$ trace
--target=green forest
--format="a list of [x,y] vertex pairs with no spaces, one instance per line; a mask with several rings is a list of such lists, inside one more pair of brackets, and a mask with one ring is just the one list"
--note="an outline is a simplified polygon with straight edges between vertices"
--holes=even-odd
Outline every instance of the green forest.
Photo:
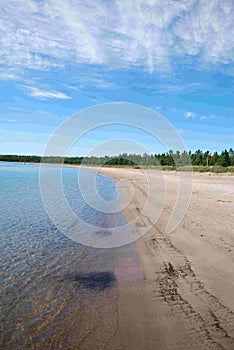
[[45,163],[80,165],[80,164],[87,165],[112,166],[129,166],[137,168],[140,167],[149,167],[162,166],[163,168],[174,169],[191,164],[195,171],[197,166],[202,172],[213,168],[226,168],[234,166],[234,152],[232,148],[228,150],[224,149],[221,153],[215,152],[211,154],[208,150],[204,152],[199,149],[194,152],[187,152],[185,151],[180,153],[179,151],[174,152],[171,150],[165,153],[151,154],[130,154],[124,153],[117,156],[91,157],[65,157],[64,160],[61,156],[42,157],[34,155],[0,155],[0,161],[9,162],[38,163],[42,162]]

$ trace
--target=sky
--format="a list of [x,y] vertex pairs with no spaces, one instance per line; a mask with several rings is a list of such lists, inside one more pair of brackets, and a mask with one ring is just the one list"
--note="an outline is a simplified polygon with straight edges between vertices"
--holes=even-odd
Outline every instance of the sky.
[[[58,127],[71,116],[90,107],[113,102],[125,102],[144,106],[158,113],[170,123],[179,134],[188,150],[220,151],[234,146],[233,84],[234,76],[234,0],[98,0],[94,2],[90,0],[2,0],[0,4],[0,154],[42,154],[50,138]],[[95,147],[94,154],[117,154],[123,151],[129,152],[138,151],[138,144],[155,153],[161,152],[167,149],[147,134],[127,128],[110,126],[96,129],[88,133],[76,142],[69,151],[70,155],[86,155]],[[112,113],[113,122],[118,121],[118,115]],[[111,143],[106,147],[101,147],[108,139]],[[117,139],[128,142],[112,142]],[[147,117],[142,113],[142,120]]]

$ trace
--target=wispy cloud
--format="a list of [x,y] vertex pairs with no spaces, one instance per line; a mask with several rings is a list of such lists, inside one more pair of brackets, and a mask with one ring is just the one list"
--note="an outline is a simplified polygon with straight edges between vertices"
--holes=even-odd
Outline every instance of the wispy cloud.
[[95,71],[91,71],[88,75],[81,72],[78,76],[72,77],[71,82],[68,87],[72,89],[84,89],[91,86],[103,89],[109,89],[118,88],[117,84],[111,81],[111,77],[108,73],[104,72],[103,71],[101,75],[100,72]]
[[200,82],[188,83],[181,82],[176,84],[168,83],[158,84],[156,85],[157,91],[158,92],[162,94],[166,93],[166,94],[170,93],[171,94],[188,93],[192,91],[197,90],[200,88],[205,89],[203,88],[207,85],[205,84]]
[[102,79],[92,79],[91,82],[97,87],[104,89],[108,89],[117,87],[117,85],[112,82],[106,81]]
[[98,0],[94,8],[88,0],[62,0],[40,1],[27,0],[18,2],[12,1],[4,3],[0,10],[2,22],[0,26],[0,59],[8,70],[4,76],[14,79],[25,68],[32,70],[45,71],[54,68],[58,69],[69,63],[105,65],[114,69],[141,66],[151,72],[156,71],[166,71],[172,68],[174,59],[185,61],[187,57],[191,57],[199,64],[228,64],[233,63],[234,31],[233,21],[234,11],[234,2],[230,0],[216,0],[208,1],[186,0],[177,1],[171,0],[142,0],[114,1],[110,2]]
[[201,120],[205,120],[214,119],[215,117],[215,115],[213,114],[209,114],[207,115],[201,115],[200,118]]
[[184,113],[186,118],[188,119],[191,118],[195,118],[195,113],[190,111]]
[[71,97],[66,94],[65,94],[61,92],[55,91],[51,91],[41,90],[37,88],[33,87],[25,87],[28,89],[29,93],[32,97],[50,99],[71,99]]

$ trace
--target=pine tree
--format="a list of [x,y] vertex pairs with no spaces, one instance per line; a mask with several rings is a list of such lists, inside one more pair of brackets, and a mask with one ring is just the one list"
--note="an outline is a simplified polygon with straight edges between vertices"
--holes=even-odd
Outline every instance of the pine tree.
[[225,167],[229,166],[231,162],[230,163],[230,159],[229,152],[225,149],[226,150],[222,151],[220,158],[220,165],[224,167]]

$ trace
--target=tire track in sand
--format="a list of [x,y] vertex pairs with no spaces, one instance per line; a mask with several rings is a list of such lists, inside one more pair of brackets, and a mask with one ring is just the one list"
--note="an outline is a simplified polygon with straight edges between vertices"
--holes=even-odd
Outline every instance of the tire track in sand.
[[171,239],[156,228],[157,232],[151,239],[146,241],[146,243],[156,261],[156,283],[159,289],[155,289],[156,297],[167,303],[170,307],[173,314],[177,317],[182,319],[192,338],[198,338],[204,349],[222,349],[229,350],[234,349],[234,313],[224,305],[213,295],[207,290],[202,282],[197,277],[191,266],[190,262],[184,254],[172,244]]

